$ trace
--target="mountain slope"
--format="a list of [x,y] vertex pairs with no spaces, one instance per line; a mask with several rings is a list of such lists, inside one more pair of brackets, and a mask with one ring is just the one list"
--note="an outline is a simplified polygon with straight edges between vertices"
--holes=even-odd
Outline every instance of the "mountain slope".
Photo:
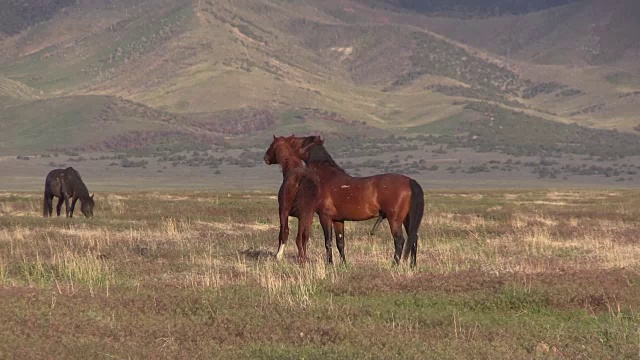
[[454,19],[442,17],[421,17],[422,25],[457,40],[479,48],[486,49],[501,56],[506,56],[508,50],[513,58],[539,64],[572,65],[584,65],[625,64],[636,70],[640,69],[637,55],[640,48],[640,40],[635,36],[640,30],[640,22],[636,21],[640,13],[640,3],[634,0],[587,0],[523,15],[509,15],[476,19]]
[[[370,1],[342,0],[311,1],[251,0],[111,0],[87,0],[53,10],[45,20],[0,39],[0,105],[6,109],[0,120],[18,138],[47,133],[63,135],[64,129],[74,129],[68,146],[85,147],[97,142],[100,148],[133,131],[169,132],[180,137],[209,128],[211,138],[220,139],[224,136],[257,136],[280,131],[320,131],[349,134],[418,131],[431,122],[471,113],[465,104],[482,102],[556,122],[577,122],[589,126],[630,130],[638,124],[634,117],[636,93],[640,88],[640,81],[629,74],[633,61],[619,69],[635,41],[632,35],[605,50],[613,57],[587,57],[582,46],[592,40],[574,35],[591,20],[599,2],[582,2],[517,16],[510,15],[479,19],[444,18],[412,13]],[[93,138],[93,128],[101,115],[117,120],[100,138]],[[14,148],[23,151],[32,146],[9,137],[3,140],[5,151]],[[626,11],[627,0],[618,0],[619,7],[609,12],[611,21]],[[103,107],[147,109],[123,113],[119,111],[95,112]],[[56,141],[38,141],[37,151],[56,146]],[[502,55],[504,40],[512,47],[509,61]],[[237,128],[223,125],[241,118],[243,125]],[[579,45],[562,49],[571,37]],[[608,28],[606,34],[620,34],[620,30]],[[592,64],[588,67],[572,67],[567,64]],[[169,122],[153,120],[157,117],[173,119]]]
[[19,82],[0,76],[0,97],[10,97],[16,99],[24,99],[28,100],[37,99],[43,94],[37,90]]
[[0,5],[0,34],[16,34],[28,27],[47,20],[55,16],[62,8],[76,3],[76,0],[41,0],[35,1],[13,0],[5,0]]

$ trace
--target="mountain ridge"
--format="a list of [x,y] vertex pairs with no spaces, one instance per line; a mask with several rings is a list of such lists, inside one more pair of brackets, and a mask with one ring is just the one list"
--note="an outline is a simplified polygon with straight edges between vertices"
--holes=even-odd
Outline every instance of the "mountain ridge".
[[[247,131],[215,132],[214,138],[262,136],[265,131],[337,131],[332,124],[338,124],[345,133],[397,134],[458,114],[466,114],[464,103],[483,102],[523,112],[543,119],[634,132],[635,92],[640,90],[640,76],[634,76],[634,63],[625,53],[634,49],[633,35],[606,51],[616,56],[597,61],[566,51],[551,63],[531,54],[552,34],[559,34],[558,27],[544,28],[551,22],[569,19],[582,26],[602,2],[585,1],[519,15],[506,15],[476,19],[446,18],[403,10],[359,0],[298,1],[294,3],[278,1],[139,0],[135,2],[90,0],[55,9],[49,18],[0,39],[0,105],[19,118],[30,119],[23,102],[41,99],[64,103],[69,96],[91,108],[96,96],[126,99],[149,109],[149,113],[166,114],[176,119],[176,127],[162,131],[187,131],[193,119],[213,118],[217,124],[240,119],[227,114],[241,114]],[[517,24],[525,22],[529,25],[516,35],[527,39],[520,50],[514,46],[508,58],[489,42]],[[610,12],[612,20],[624,12],[629,1],[618,0],[619,7]],[[575,43],[560,37],[556,47]],[[50,106],[41,115],[60,110],[60,106]],[[14,123],[4,115],[0,115],[0,123]],[[135,112],[142,123],[146,122],[144,112]],[[562,55],[578,63],[562,62]],[[534,29],[545,31],[533,37]],[[125,125],[123,134],[133,130]],[[81,140],[72,146],[84,146]]]

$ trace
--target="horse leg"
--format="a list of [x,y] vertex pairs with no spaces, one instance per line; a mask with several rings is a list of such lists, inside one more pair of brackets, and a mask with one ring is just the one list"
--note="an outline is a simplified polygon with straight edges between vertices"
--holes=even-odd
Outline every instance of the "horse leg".
[[410,181],[411,195],[409,206],[409,211],[405,217],[404,222],[408,237],[408,247],[405,251],[405,259],[408,252],[411,251],[411,266],[416,267],[416,260],[418,236],[418,232],[424,213],[424,193],[420,185],[415,180],[411,179]]
[[53,212],[53,195],[48,195],[47,200],[47,216],[52,216]]
[[389,223],[392,235],[394,239],[395,250],[394,257],[394,262],[397,266],[401,259],[405,242],[405,239],[403,233],[402,226],[402,222],[398,221],[399,220],[389,218]]
[[310,236],[310,230],[312,226],[313,217],[313,213],[308,216],[300,216],[298,224],[298,236],[300,239],[300,243],[301,247],[299,247],[299,252],[301,248],[301,254],[302,254],[301,258],[303,263],[307,261],[307,247]]
[[49,217],[52,215],[53,211],[53,195],[46,192],[45,191],[44,197],[44,201],[43,208],[44,206],[43,212],[43,216],[45,217]]
[[72,217],[73,214],[70,211],[69,197],[65,194],[67,193],[63,193],[62,195],[64,199],[66,215],[68,217]]
[[71,218],[73,215],[74,209],[75,211],[75,206],[77,202],[80,199],[77,197],[73,197],[72,199],[70,213]]
[[[403,258],[407,257],[410,250],[411,260],[411,266],[414,267],[416,266],[417,244],[417,240],[416,238],[414,242],[412,238],[414,236],[411,231],[410,225],[411,227],[411,220],[409,216],[407,216],[404,221],[404,226],[407,233],[408,238],[407,245],[407,249],[404,250]],[[415,236],[417,237],[417,233]]]
[[313,215],[312,215],[305,221],[305,225],[303,229],[303,244],[305,259],[307,258],[307,249],[308,243],[310,236],[311,226],[312,228]]
[[[64,203],[64,199],[63,198],[59,198],[56,206],[56,210],[57,216],[60,216],[61,212],[62,204]],[[53,197],[51,200],[52,204],[53,202]]]
[[344,222],[342,221],[335,221],[334,220],[333,225],[335,231],[337,248],[339,252],[341,259],[344,264],[346,264],[346,260],[344,252]]
[[285,246],[289,236],[289,209],[281,209],[280,214],[280,224],[279,239],[279,243],[278,250],[276,254],[276,260],[282,260],[284,253]]
[[374,235],[375,232],[377,228],[384,219],[385,218],[384,215],[380,214],[375,223],[373,227],[370,232],[370,235]]
[[301,265],[305,263],[306,261],[306,257],[304,245],[303,232],[304,232],[303,227],[303,223],[299,218],[296,240],[296,244],[298,251],[298,260]]
[[320,215],[319,218],[321,226],[322,227],[325,239],[325,246],[327,261],[328,264],[333,264],[332,251],[331,245],[332,239],[332,223],[330,218],[325,215]]

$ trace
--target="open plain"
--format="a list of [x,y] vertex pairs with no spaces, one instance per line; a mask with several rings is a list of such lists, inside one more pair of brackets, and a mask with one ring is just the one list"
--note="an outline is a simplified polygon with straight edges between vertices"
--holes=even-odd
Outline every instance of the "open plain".
[[393,247],[386,220],[373,236],[368,234],[373,221],[346,224],[347,265],[325,266],[322,234],[316,220],[310,243],[311,262],[302,267],[295,262],[295,239],[291,237],[284,262],[276,262],[273,255],[277,245],[277,202],[272,192],[206,192],[184,191],[96,193],[96,218],[41,218],[41,192],[0,192],[0,356],[4,358],[529,358],[631,358],[640,355],[640,192],[632,190],[531,190],[433,191],[427,191],[425,216],[420,232],[417,269],[391,265]]
[[[640,0],[5,0],[0,2],[0,359],[210,359],[335,359],[520,359],[524,358],[613,359],[640,358],[640,40]],[[347,264],[325,265],[321,229],[315,220],[309,248],[311,259],[304,267],[296,263],[295,220],[284,262],[274,260],[278,234],[277,190],[283,179],[280,167],[265,165],[263,156],[274,135],[321,135],[335,162],[353,177],[396,172],[416,179],[426,191],[426,209],[419,235],[417,267],[392,266],[392,242],[387,223],[369,236],[373,221],[346,224]],[[72,166],[79,172],[96,199],[95,218],[42,218],[43,187],[48,171]]]

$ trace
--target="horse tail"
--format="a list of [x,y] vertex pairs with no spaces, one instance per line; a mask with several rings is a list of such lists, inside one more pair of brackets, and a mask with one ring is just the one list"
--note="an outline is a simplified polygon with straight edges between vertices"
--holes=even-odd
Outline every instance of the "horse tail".
[[45,189],[43,197],[43,217],[48,217],[48,202],[47,193]]
[[404,250],[406,257],[410,250],[416,249],[412,254],[412,265],[415,265],[415,251],[417,253],[418,230],[421,224],[424,212],[424,193],[422,188],[417,181],[411,178],[410,183],[411,194],[410,201],[410,205],[408,217],[408,224],[407,231],[408,239],[407,244]]
[[49,217],[48,206],[49,203],[47,191],[49,189],[52,175],[53,171],[49,173],[48,173],[45,179],[45,188],[43,194],[43,217]]

